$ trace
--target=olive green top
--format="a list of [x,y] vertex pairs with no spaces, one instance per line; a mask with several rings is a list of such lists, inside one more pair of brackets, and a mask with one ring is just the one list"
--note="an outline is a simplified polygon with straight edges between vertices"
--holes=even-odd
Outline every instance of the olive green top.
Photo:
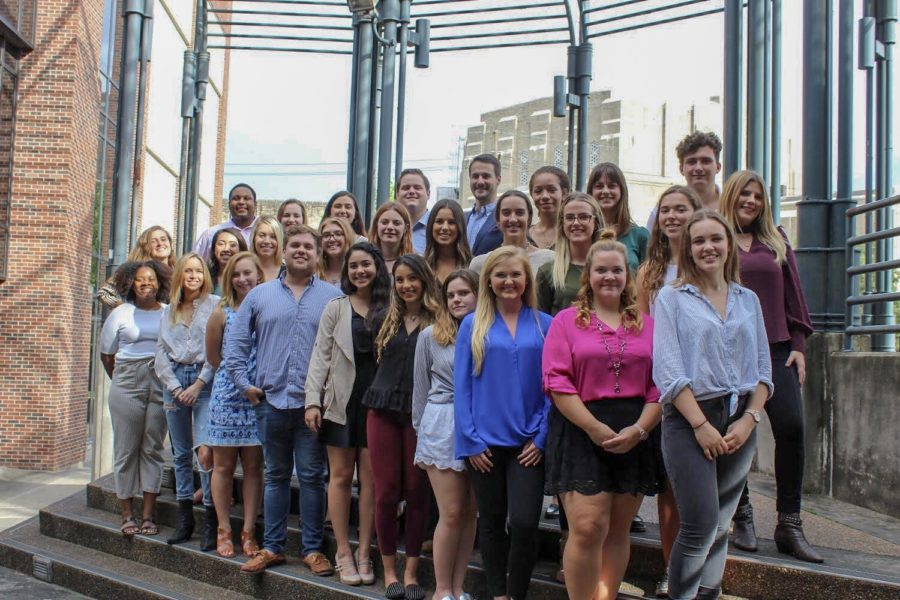
[[539,310],[554,316],[560,311],[570,306],[574,301],[580,287],[583,265],[570,264],[567,271],[564,288],[554,288],[552,275],[553,263],[551,262],[539,267],[536,278],[536,290]]

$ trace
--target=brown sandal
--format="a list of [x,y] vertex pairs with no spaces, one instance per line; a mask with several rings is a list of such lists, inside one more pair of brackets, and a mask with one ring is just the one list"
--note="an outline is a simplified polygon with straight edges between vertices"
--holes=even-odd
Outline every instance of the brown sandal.
[[219,528],[217,530],[216,551],[218,555],[224,558],[232,558],[236,556],[232,539],[232,531]]
[[142,521],[140,529],[140,533],[144,535],[150,536],[154,536],[159,534],[159,528],[154,519],[149,517],[144,517]]
[[254,537],[253,532],[241,531],[241,544],[243,553],[249,558],[255,557],[260,551],[259,547]]
[[132,515],[128,517],[123,517],[120,529],[121,533],[126,537],[132,537],[140,532],[141,530],[138,526],[136,521]]

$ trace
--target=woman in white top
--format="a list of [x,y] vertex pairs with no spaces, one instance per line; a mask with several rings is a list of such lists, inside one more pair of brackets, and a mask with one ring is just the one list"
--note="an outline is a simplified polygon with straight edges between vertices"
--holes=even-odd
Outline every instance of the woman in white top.
[[[152,367],[163,308],[162,300],[168,297],[168,276],[163,264],[152,260],[127,262],[118,269],[114,278],[117,293],[125,301],[113,311],[104,324],[100,337],[101,360],[107,373],[112,379],[108,401],[114,437],[114,469],[116,492],[122,507],[122,533],[127,536],[137,534],[156,535],[159,531],[153,516],[162,477],[163,458],[162,454],[167,428],[162,405],[162,388]],[[132,498],[143,493],[143,514],[139,528],[134,518]]]
[[212,466],[212,452],[205,444],[207,413],[214,370],[207,361],[205,343],[207,321],[221,298],[211,293],[212,282],[209,272],[199,254],[191,252],[183,256],[176,262],[172,284],[171,304],[163,309],[155,363],[155,370],[163,385],[163,399],[173,450],[175,467],[176,495],[179,505],[178,521],[173,535],[168,541],[171,545],[189,540],[194,528],[192,499],[194,491],[193,468],[193,453],[197,451],[206,517],[201,548],[207,550],[215,548],[217,521],[210,491],[210,473]]

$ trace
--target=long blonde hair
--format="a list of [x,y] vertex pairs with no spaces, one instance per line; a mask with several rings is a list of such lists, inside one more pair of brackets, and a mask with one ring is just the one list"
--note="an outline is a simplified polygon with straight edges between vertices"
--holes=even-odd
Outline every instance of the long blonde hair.
[[482,269],[479,282],[478,299],[473,320],[471,343],[474,366],[474,375],[478,376],[481,372],[484,359],[488,333],[496,319],[497,303],[496,296],[490,284],[490,278],[492,273],[499,264],[511,258],[517,258],[521,261],[526,277],[526,287],[522,296],[523,305],[530,307],[533,312],[540,331],[540,325],[534,279],[530,264],[526,252],[521,248],[513,246],[502,246],[489,253]]
[[241,251],[230,258],[223,271],[222,277],[221,294],[221,298],[219,306],[223,307],[234,308],[237,304],[236,293],[232,281],[233,276],[236,269],[236,264],[241,260],[247,258],[253,262],[257,270],[258,276],[257,284],[261,283],[264,279],[264,274],[261,262],[256,254],[249,251]]
[[725,183],[720,199],[720,209],[722,214],[735,231],[740,232],[741,228],[737,221],[737,212],[740,201],[741,192],[751,183],[758,183],[764,195],[760,213],[756,220],[757,224],[756,237],[775,254],[775,262],[782,266],[786,259],[787,245],[783,237],[777,229],[774,222],[766,183],[757,172],[750,170],[742,170],[732,174]]
[[459,269],[450,273],[442,284],[442,303],[432,330],[432,337],[439,345],[445,347],[455,342],[458,331],[459,321],[451,314],[447,304],[447,299],[450,283],[458,279],[464,281],[477,298],[479,286],[478,273],[468,269]]
[[648,248],[647,259],[641,267],[642,279],[642,288],[648,292],[650,299],[654,298],[663,285],[667,268],[673,258],[669,239],[658,224],[660,208],[664,199],[672,194],[681,194],[687,199],[694,212],[701,209],[702,205],[698,195],[692,188],[682,185],[673,185],[666,189],[660,196],[655,207],[655,213],[657,222],[653,223]]
[[183,315],[184,295],[184,282],[186,266],[189,260],[195,259],[201,264],[203,272],[203,281],[197,299],[203,299],[211,293],[213,288],[212,282],[212,278],[205,262],[200,255],[194,252],[190,252],[180,257],[175,263],[171,289],[172,289],[171,302],[169,310],[169,315],[170,321],[173,325],[186,322]]
[[704,220],[713,220],[722,225],[725,230],[728,244],[728,252],[724,268],[724,278],[727,283],[741,283],[738,257],[734,230],[724,217],[716,211],[711,209],[703,209],[694,213],[685,227],[678,262],[678,278],[671,283],[675,286],[686,284],[698,285],[702,278],[699,270],[693,260],[690,232],[692,225]]
[[[419,320],[419,330],[433,323],[440,307],[438,296],[436,280],[432,270],[420,255],[412,254],[404,254],[397,259],[392,270],[392,275],[396,273],[397,268],[402,265],[410,269],[422,283],[423,287],[422,304],[422,313]],[[392,285],[390,304],[384,321],[376,337],[376,359],[380,362],[384,348],[397,332],[401,326],[407,310],[406,304],[397,291],[396,285]]]
[[598,203],[591,195],[581,192],[571,192],[560,202],[557,221],[557,236],[554,250],[555,254],[552,269],[552,284],[555,289],[564,289],[566,276],[571,260],[571,252],[568,240],[565,235],[565,225],[563,217],[563,213],[565,206],[574,201],[586,202],[591,208],[594,218],[594,228],[591,238],[592,243],[599,239],[600,232],[604,225],[602,214]]
[[600,235],[600,240],[594,243],[589,250],[581,279],[581,285],[573,304],[577,308],[576,325],[585,329],[589,327],[594,306],[593,290],[590,283],[590,276],[594,255],[599,252],[618,252],[623,258],[626,275],[626,281],[625,286],[620,296],[619,310],[624,328],[633,328],[638,332],[642,331],[643,322],[641,313],[636,304],[636,288],[631,269],[627,269],[627,250],[625,246],[616,240],[616,232],[611,228],[605,228]]
[[258,256],[255,244],[257,233],[262,225],[268,226],[273,233],[276,239],[275,264],[281,265],[283,258],[284,237],[282,227],[277,219],[271,216],[260,216],[257,220],[252,231],[249,251],[256,256]]

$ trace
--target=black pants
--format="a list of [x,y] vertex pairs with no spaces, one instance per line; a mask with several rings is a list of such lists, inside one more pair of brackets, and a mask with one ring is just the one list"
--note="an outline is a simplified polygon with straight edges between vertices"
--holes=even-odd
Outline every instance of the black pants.
[[[770,345],[774,391],[765,408],[770,421],[775,442],[775,458],[774,462],[777,492],[776,506],[778,512],[788,514],[799,513],[801,509],[802,488],[804,468],[804,420],[803,405],[798,373],[795,366],[787,367],[785,365],[791,351],[789,341]],[[739,505],[743,505],[749,502],[749,491],[745,485]]]
[[481,473],[470,467],[469,472],[477,500],[480,543],[488,587],[491,596],[509,595],[514,600],[525,599],[538,551],[538,528],[543,498],[544,470],[543,462],[534,467],[524,467],[516,459],[522,448],[491,447],[493,467],[488,473]]

